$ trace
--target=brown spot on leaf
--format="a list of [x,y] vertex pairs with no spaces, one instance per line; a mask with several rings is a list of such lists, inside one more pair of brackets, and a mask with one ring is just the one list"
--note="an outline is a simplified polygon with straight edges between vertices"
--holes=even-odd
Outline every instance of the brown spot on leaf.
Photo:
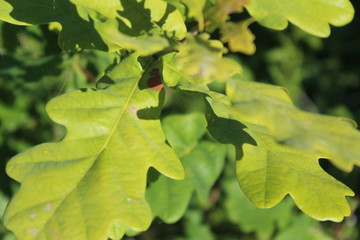
[[148,87],[152,89],[154,91],[159,91],[164,87],[161,80],[161,75],[158,68],[153,68],[150,73],[150,77],[147,83]]

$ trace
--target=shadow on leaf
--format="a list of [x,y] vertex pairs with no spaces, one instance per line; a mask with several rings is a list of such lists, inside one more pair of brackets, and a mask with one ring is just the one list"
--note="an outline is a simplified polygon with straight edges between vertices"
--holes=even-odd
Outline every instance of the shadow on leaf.
[[240,160],[243,156],[243,152],[242,145],[246,143],[252,145],[257,146],[257,144],[253,138],[247,133],[243,130],[247,127],[238,121],[219,117],[215,114],[209,104],[207,104],[207,108],[206,117],[208,124],[207,128],[210,134],[219,142],[225,144],[231,144],[235,147],[236,155],[236,160]]

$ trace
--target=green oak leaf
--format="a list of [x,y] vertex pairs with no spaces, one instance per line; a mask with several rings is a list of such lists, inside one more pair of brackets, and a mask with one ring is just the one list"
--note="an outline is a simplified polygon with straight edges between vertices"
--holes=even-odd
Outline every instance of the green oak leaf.
[[330,1],[308,0],[294,0],[290,1],[286,0],[252,0],[251,3],[245,6],[251,15],[261,24],[266,27],[279,30],[285,29],[288,25],[288,21],[294,24],[310,34],[321,37],[326,37],[330,35],[330,28],[329,24],[336,26],[341,26],[350,22],[354,16],[354,8],[349,0],[336,0]]
[[[268,103],[277,102],[289,104],[290,100],[287,94],[282,88],[264,84],[246,82],[245,84],[260,84],[257,88],[253,86],[253,92],[261,89],[262,95],[258,96],[250,91],[239,92],[229,97],[245,98],[241,101],[232,103],[225,95],[212,92],[205,87],[187,86],[189,85],[179,86],[180,90],[197,92],[205,97],[208,103],[207,121],[210,134],[219,142],[225,144],[231,144],[235,147],[237,163],[237,174],[240,185],[245,194],[257,207],[268,208],[276,205],[288,194],[293,198],[297,206],[303,211],[315,219],[324,220],[340,221],[351,212],[345,196],[353,196],[353,191],[326,173],[320,166],[318,162],[322,155],[315,151],[304,151],[299,147],[280,142],[269,133],[269,129],[265,126],[257,123],[254,119],[249,123],[242,115],[252,114],[245,109],[239,110],[239,105],[246,105],[252,98],[257,99],[266,96]],[[349,137],[356,135],[357,131],[344,134]],[[317,121],[323,121],[322,117],[310,120]],[[332,132],[328,132],[325,137],[332,137]],[[256,106],[253,106],[259,112],[264,110]],[[334,137],[333,141],[341,143],[339,139]],[[299,123],[307,118],[298,118]],[[320,189],[313,186],[323,186]],[[342,155],[347,155],[345,150]],[[325,120],[322,124],[327,124]],[[286,122],[282,124],[286,127]]]
[[325,172],[320,166],[318,162],[318,156],[306,153],[290,147],[278,144],[268,135],[252,131],[250,135],[255,139],[257,146],[246,144],[243,147],[244,157],[238,162],[236,167],[239,183],[242,189],[245,193],[257,207],[266,208],[272,207],[279,203],[288,193],[291,196],[298,207],[305,213],[319,220],[330,220],[338,222],[342,221],[344,216],[348,216],[352,213],[344,196],[354,196],[353,191]]
[[243,123],[251,123],[266,127],[269,134],[275,138],[280,143],[292,146],[315,155],[316,153],[319,158],[327,158],[338,167],[345,171],[351,171],[354,165],[360,166],[360,150],[359,146],[360,138],[360,133],[356,128],[356,123],[349,119],[329,116],[305,112],[298,109],[293,105],[286,91],[280,87],[267,84],[252,82],[248,82],[232,79],[227,82],[226,92],[232,102],[232,113],[237,119]]
[[149,88],[139,89],[139,81],[146,81],[144,73],[150,69],[142,69],[137,60],[137,56],[133,54],[123,60],[108,75],[116,83],[103,90],[83,90],[75,91],[53,99],[47,106],[47,112],[54,121],[65,126],[68,132],[62,141],[55,143],[44,143],[15,156],[7,165],[7,174],[20,183],[21,187],[8,206],[5,216],[5,225],[16,234],[19,239],[104,239],[109,235],[121,235],[125,226],[139,231],[148,229],[152,219],[151,212],[145,198],[146,183],[148,168],[153,167],[166,176],[176,179],[182,179],[184,174],[182,166],[175,153],[165,142],[157,109],[161,92]]
[[241,122],[237,117],[237,110],[234,110],[231,105],[225,105],[208,97],[208,101],[211,108],[208,115],[209,129],[214,138],[223,143],[230,143],[234,145],[236,149],[237,157],[236,171],[241,188],[254,205],[260,208],[267,208],[275,206],[288,194],[293,198],[297,206],[304,212],[316,219],[323,220],[341,221],[344,216],[348,216],[351,212],[345,196],[353,196],[353,192],[343,184],[338,181],[325,172],[318,163],[319,155],[314,153],[308,153],[290,146],[277,143],[275,139],[267,133],[267,128],[254,124]]

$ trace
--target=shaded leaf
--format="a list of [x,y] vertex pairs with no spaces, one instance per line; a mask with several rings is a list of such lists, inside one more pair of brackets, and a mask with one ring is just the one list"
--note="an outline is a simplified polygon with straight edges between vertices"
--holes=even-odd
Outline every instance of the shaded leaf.
[[206,205],[212,188],[216,181],[219,177],[224,167],[226,151],[226,148],[223,146],[212,142],[206,141],[202,141],[187,155],[182,158],[183,165],[186,169],[186,178],[190,180],[195,188],[197,194],[202,204]]
[[185,217],[185,226],[186,240],[196,240],[200,239],[205,240],[214,240],[215,238],[211,231],[211,230],[210,226],[205,223],[204,220],[203,212],[194,210],[188,211]]
[[171,115],[164,118],[162,122],[162,126],[166,137],[171,145],[175,151],[179,156],[183,156],[187,154],[197,145],[200,138],[205,134],[206,130],[206,120],[203,115],[198,113],[193,114],[175,115]]
[[105,239],[116,222],[137,230],[146,230],[152,219],[150,209],[144,198],[145,193],[147,170],[152,167],[169,177],[179,179],[183,178],[183,169],[175,154],[165,142],[159,119],[154,116],[149,119],[142,119],[137,116],[140,109],[155,108],[159,105],[159,92],[148,89],[139,90],[138,83],[142,79],[144,71],[140,66],[135,55],[131,55],[120,63],[109,75],[117,84],[100,91],[89,90],[83,91],[75,91],[53,99],[46,107],[51,119],[67,127],[67,136],[59,143],[47,143],[39,145],[14,157],[7,165],[7,172],[12,178],[21,183],[21,187],[7,209],[5,217],[5,225],[14,232],[19,239]]
[[[156,182],[151,183],[146,192],[146,198],[150,205],[152,210],[153,216],[157,216],[167,223],[173,223],[179,220],[184,214],[194,190],[194,186],[189,175],[189,167],[183,160],[183,164],[185,169],[185,179],[180,181],[176,181],[160,175]],[[191,158],[191,151],[195,148],[198,143],[198,141],[204,134],[206,130],[206,122],[204,118],[201,114],[188,114],[186,115],[171,115],[164,118],[162,124],[165,135],[169,143],[180,157],[183,157],[189,155]],[[198,159],[194,158],[190,160],[198,162]]]
[[[165,223],[173,223],[177,221],[184,215],[192,194],[195,189],[202,204],[206,204],[210,191],[213,185],[218,178],[224,166],[225,154],[225,147],[208,141],[198,142],[205,132],[206,123],[203,115],[199,114],[188,114],[186,115],[170,115],[163,120],[163,126],[165,134],[169,142],[173,147],[181,158],[185,171],[185,180],[176,181],[160,175],[156,182],[151,183],[146,192],[146,197],[151,207],[154,216],[159,216]],[[196,131],[191,131],[193,129]]]
[[350,22],[354,16],[354,8],[349,0],[320,1],[318,0],[295,0],[291,1],[283,0],[252,0],[250,4],[246,5],[246,7],[249,12],[260,24],[273,29],[281,30],[286,28],[289,21],[309,33],[321,37],[326,37],[330,35],[330,28],[329,24],[336,26],[341,26]]
[[292,219],[292,223],[286,228],[282,229],[283,230],[279,232],[274,239],[277,240],[289,240],[287,239],[300,240],[306,239],[309,240],[333,240],[334,238],[328,235],[324,232],[321,230],[320,223],[315,221],[315,220],[310,218],[305,215],[299,215]]
[[[146,192],[146,198],[151,208],[154,217],[157,216],[165,222],[169,224],[177,222],[185,213],[194,189],[193,185],[185,175],[185,180],[176,181],[171,179],[164,176],[160,176],[156,182],[150,184]],[[184,166],[185,170],[186,168],[185,164]]]
[[283,201],[273,208],[267,209],[260,209],[254,206],[245,195],[240,188],[238,183],[235,178],[223,182],[223,187],[226,195],[225,204],[226,211],[232,223],[240,226],[243,231],[248,232],[255,232],[262,239],[270,239],[277,228],[282,228],[288,224],[293,213],[293,202],[288,198]]

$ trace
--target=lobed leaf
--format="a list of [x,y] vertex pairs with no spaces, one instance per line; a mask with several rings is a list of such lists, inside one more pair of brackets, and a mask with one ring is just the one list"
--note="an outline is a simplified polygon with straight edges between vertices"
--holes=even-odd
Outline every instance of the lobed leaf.
[[319,220],[324,220],[341,221],[344,216],[350,215],[350,208],[344,196],[353,196],[354,193],[344,185],[326,173],[320,166],[318,162],[319,156],[316,154],[310,154],[287,145],[283,145],[276,142],[275,139],[266,133],[266,128],[248,123],[242,125],[236,115],[236,110],[233,110],[231,106],[226,106],[208,98],[212,111],[208,116],[209,128],[210,133],[219,141],[223,143],[230,143],[235,146],[237,153],[237,160],[236,169],[237,175],[241,188],[254,205],[261,208],[267,208],[275,206],[288,194],[292,197],[296,204],[302,211]]
[[152,218],[150,209],[145,199],[146,180],[148,168],[153,167],[170,178],[183,179],[183,169],[176,155],[166,143],[162,132],[158,110],[160,92],[147,88],[140,90],[138,86],[139,81],[146,81],[146,69],[142,69],[135,55],[131,55],[119,64],[108,76],[116,83],[104,90],[96,90],[75,91],[53,99],[47,106],[48,115],[56,122],[66,126],[68,135],[59,143],[45,143],[30,149],[14,157],[7,165],[7,174],[20,183],[21,188],[9,204],[5,216],[5,225],[16,234],[19,239],[106,239],[110,231],[114,234],[114,224],[144,231],[150,225]]
[[294,24],[310,34],[321,37],[328,37],[330,34],[330,24],[336,26],[341,26],[350,22],[354,16],[354,8],[349,0],[335,0],[331,1],[317,0],[294,0],[290,1],[286,0],[252,0],[250,4],[246,5],[246,8],[249,12],[258,22],[266,27],[279,30],[285,29],[288,25],[288,21]]
[[251,82],[247,82],[236,80],[229,80],[227,83],[227,94],[233,104],[232,107],[234,116],[243,123],[248,123],[255,124],[266,127],[267,133],[274,137],[277,142],[295,147],[311,154],[315,154],[320,158],[327,158],[338,167],[346,171],[350,171],[354,165],[360,166],[360,149],[358,145],[360,141],[360,133],[356,128],[356,123],[349,119],[304,112],[296,108],[292,103],[286,92],[283,88],[266,84]]
[[[278,142],[276,136],[272,136],[271,129],[267,128],[272,125],[271,118],[266,118],[267,115],[271,116],[271,112],[256,106],[251,106],[255,108],[240,109],[238,105],[245,105],[253,99],[258,100],[266,97],[267,107],[274,103],[290,105],[291,101],[285,91],[279,87],[275,87],[264,84],[236,81],[242,87],[253,83],[252,91],[246,91],[242,92],[233,90],[233,92],[228,94],[233,103],[224,95],[212,92],[203,87],[185,86],[179,86],[183,90],[197,92],[204,95],[209,103],[207,117],[209,133],[220,143],[231,144],[235,147],[237,163],[237,174],[240,186],[246,195],[257,207],[266,208],[275,206],[288,194],[292,197],[299,208],[306,213],[316,219],[323,220],[341,221],[344,216],[350,215],[350,209],[345,196],[353,196],[353,191],[329,175],[319,166],[318,159],[322,157],[317,151],[305,151],[299,147],[286,142]],[[252,117],[252,112],[262,113],[267,121],[265,125],[256,121],[256,117],[247,122],[246,116]],[[349,137],[355,137],[359,133],[352,128],[352,132],[345,134]],[[319,121],[315,124],[326,124],[321,117],[309,121]],[[273,111],[284,111],[280,106],[274,107]],[[331,138],[332,132],[325,133],[326,137]],[[347,151],[339,152],[343,157],[347,155]],[[294,121],[303,122],[304,118],[294,119]],[[342,144],[335,137],[332,141]],[[282,126],[288,128],[287,121]],[[299,132],[305,130],[297,128]],[[313,136],[305,132],[304,135]],[[257,91],[263,94],[257,95]],[[316,186],[322,186],[321,190]]]

